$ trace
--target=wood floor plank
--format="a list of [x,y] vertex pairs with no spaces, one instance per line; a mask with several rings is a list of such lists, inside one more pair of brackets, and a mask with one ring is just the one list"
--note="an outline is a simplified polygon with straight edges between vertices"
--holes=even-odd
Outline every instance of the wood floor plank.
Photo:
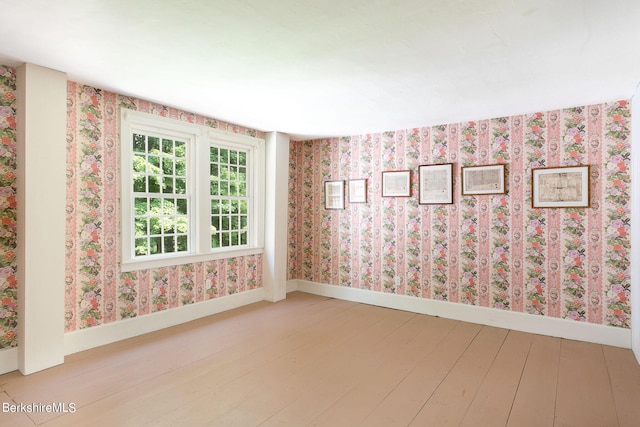
[[479,426],[487,427],[494,426],[506,426],[512,406],[534,335],[510,330],[488,373],[481,385],[466,414],[461,425],[470,427]]
[[412,420],[432,395],[482,328],[480,325],[458,322],[451,330],[436,343],[435,347],[426,352],[423,358],[418,364],[384,399],[364,420],[363,425],[372,426],[408,426]]
[[[292,425],[301,425],[312,421],[316,425],[322,425],[322,414],[334,405],[337,399],[344,395],[358,381],[369,373],[375,374],[377,366],[381,364],[390,348],[396,342],[405,338],[406,326],[418,315],[392,310],[385,310],[386,318],[376,322],[356,336],[322,358],[313,358],[292,370],[290,375],[278,375],[271,378],[263,378],[260,382],[273,381],[280,386],[286,384],[301,391],[297,397],[304,396],[291,402],[270,423],[276,423],[285,418]],[[308,402],[313,406],[301,412],[299,406],[305,407]],[[262,421],[268,421],[271,414],[265,414]],[[291,407],[297,407],[294,411],[290,412]],[[320,398],[324,405],[318,404]],[[301,414],[303,418],[295,418]]]
[[30,413],[0,414],[0,425],[49,426],[176,426],[189,425],[294,426],[307,425],[356,426],[459,425],[504,425],[515,426],[610,425],[635,426],[639,417],[640,369],[630,351],[521,333],[300,293],[292,293],[279,303],[259,303],[68,357],[65,364],[25,377],[16,372],[0,376],[0,397],[3,401],[47,403],[74,402],[79,406],[75,414]]
[[32,427],[37,425],[29,417],[27,413],[23,412],[12,412],[15,408],[8,407],[4,408],[4,404],[11,405],[16,403],[11,398],[6,392],[0,392],[0,402],[3,406],[0,410],[0,427]]
[[610,378],[619,423],[621,427],[634,427],[640,425],[640,367],[631,350],[607,346],[603,346],[604,355]]
[[537,427],[554,426],[557,381],[559,366],[561,339],[546,336],[534,335],[510,414],[507,425],[514,427]]
[[554,426],[619,426],[618,420],[608,373],[601,345],[562,339],[560,358],[560,367],[558,377],[558,386]]
[[359,425],[379,404],[409,373],[433,346],[433,340],[444,336],[454,327],[457,322],[449,320],[421,316],[417,316],[381,344],[381,349],[372,352],[378,363],[372,363],[369,372],[365,372],[351,389],[313,421],[313,425],[324,426],[334,426],[343,423],[349,425]]
[[467,410],[475,397],[480,386],[497,355],[507,335],[508,330],[484,326],[443,380],[436,390],[412,421],[411,426],[459,425],[462,421]]
[[[171,425],[185,419],[194,419],[194,423],[209,422],[232,410],[236,406],[242,403],[252,392],[251,385],[236,381],[245,377],[251,372],[262,369],[271,362],[285,360],[292,347],[284,342],[293,335],[289,331],[283,334],[283,340],[248,351],[243,350],[237,355],[233,347],[221,354],[215,354],[210,357],[131,387],[116,394],[93,402],[79,409],[75,417],[88,425],[100,422],[100,418],[92,415],[106,412],[110,417],[131,419],[135,426],[149,419],[152,425]],[[377,315],[372,307],[355,304],[350,304],[351,309],[329,318],[318,324],[302,329],[299,333],[305,339],[299,346],[315,346],[318,339],[320,343],[317,353],[327,352],[337,343],[345,341],[362,330]],[[301,325],[292,318],[289,327],[293,330]],[[176,399],[175,395],[193,397],[190,399]],[[325,328],[338,332],[333,334],[326,333]]]

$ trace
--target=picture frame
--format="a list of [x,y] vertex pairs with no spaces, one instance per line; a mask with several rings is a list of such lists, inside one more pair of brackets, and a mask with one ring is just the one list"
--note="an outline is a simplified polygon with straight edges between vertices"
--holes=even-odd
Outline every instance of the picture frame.
[[578,166],[563,166],[532,169],[532,208],[590,208],[590,165],[580,165]]
[[367,179],[353,179],[348,181],[348,201],[351,205],[351,203],[367,203]]
[[325,209],[330,210],[336,210],[345,209],[345,180],[335,180],[331,181],[324,181],[324,201]]
[[491,165],[469,166],[461,168],[462,195],[483,195],[506,194],[506,164],[493,164]]
[[382,172],[382,197],[410,197],[411,193],[411,172],[408,170],[403,170],[399,171],[386,171]]
[[446,163],[444,164],[424,165],[418,166],[419,188],[419,204],[453,204],[453,163]]

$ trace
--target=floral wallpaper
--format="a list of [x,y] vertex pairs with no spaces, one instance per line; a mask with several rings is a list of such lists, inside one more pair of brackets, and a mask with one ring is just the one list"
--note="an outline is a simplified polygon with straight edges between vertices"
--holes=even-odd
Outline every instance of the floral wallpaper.
[[257,255],[125,273],[120,272],[118,259],[119,201],[118,173],[119,169],[119,108],[123,107],[233,132],[260,137],[265,136],[258,132],[149,102],[124,96],[69,81],[67,100],[67,194],[65,318],[65,332],[134,317],[262,287],[262,255]]
[[0,229],[0,349],[17,346],[17,290],[15,250],[16,246],[16,221],[17,217],[16,202],[16,69],[0,65]]
[[[290,151],[289,226],[289,278],[499,309],[627,328],[630,324],[630,106],[627,100],[553,111],[399,131],[292,143]],[[531,205],[531,168],[591,164],[591,209],[533,209]],[[418,205],[417,169],[420,164],[454,163],[454,203],[450,205]],[[508,194],[488,196],[460,196],[459,171],[461,166],[506,163]],[[344,211],[325,210],[323,206],[323,180],[368,178],[369,203],[348,205]],[[381,198],[381,172],[388,170],[412,170],[412,198]]]

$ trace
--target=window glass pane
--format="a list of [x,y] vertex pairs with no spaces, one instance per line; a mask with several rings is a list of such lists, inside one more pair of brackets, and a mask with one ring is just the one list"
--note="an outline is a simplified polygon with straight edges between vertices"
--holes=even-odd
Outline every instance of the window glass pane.
[[229,163],[234,165],[238,163],[238,152],[234,150],[230,150],[229,152],[230,156]]
[[165,254],[166,253],[175,252],[176,249],[175,244],[175,237],[173,236],[166,236],[168,237],[164,237],[164,244],[163,249]]
[[240,244],[242,245],[246,245],[247,243],[247,233],[248,232],[244,231],[240,233]]
[[212,234],[211,237],[211,248],[216,248],[220,247],[220,236],[217,234]]
[[247,162],[246,152],[239,152],[239,165],[241,165],[246,166]]
[[135,215],[143,215],[147,213],[148,209],[148,205],[147,198],[136,198],[135,197],[134,202]]
[[210,150],[210,161],[213,162],[218,162],[219,157],[218,156],[218,148],[216,147],[211,147]]
[[211,214],[218,214],[220,213],[220,209],[221,203],[219,200],[213,199],[215,200],[211,200]]
[[150,136],[148,138],[148,152],[158,154],[160,149],[160,145],[159,138]]
[[218,176],[219,171],[218,164],[210,164],[210,174],[211,178],[217,178]]
[[171,156],[173,156],[173,140],[163,139],[162,142],[162,150],[163,154]]
[[174,173],[174,163],[172,159],[170,158],[163,158],[162,161],[162,170],[163,174],[168,175],[173,175]]
[[147,157],[148,161],[148,173],[159,174],[160,174],[160,158],[156,156],[151,156],[151,155]]
[[174,191],[174,182],[172,177],[163,177],[163,193],[167,194],[168,193],[173,193]]
[[239,233],[237,232],[232,232],[231,235],[231,245],[233,246],[237,246],[239,243]]
[[147,177],[148,181],[148,192],[151,193],[159,193],[160,191],[159,177],[155,176],[149,176]]
[[187,200],[185,199],[178,199],[177,202],[176,213],[180,215],[187,215]]
[[221,234],[221,246],[224,247],[228,247],[230,243],[229,237],[229,233],[228,232],[224,232],[222,233]]
[[229,183],[229,196],[237,196],[238,194],[238,187],[236,182],[232,181],[230,182]]
[[231,230],[238,230],[239,228],[239,217],[234,215],[235,216],[231,217]]
[[133,191],[136,192],[146,192],[146,177],[142,175],[134,175],[133,180]]
[[186,179],[184,178],[176,178],[175,181],[175,193],[178,194],[186,194]]
[[187,233],[188,231],[188,221],[186,217],[180,217],[176,218],[176,232],[181,233]]
[[219,152],[220,155],[219,160],[220,163],[228,163],[229,161],[229,154],[227,149],[220,149]]
[[150,254],[152,255],[161,253],[162,247],[162,238],[160,237],[152,237],[148,240],[150,240]]
[[162,233],[162,229],[160,221],[160,218],[156,217],[152,217],[150,218],[149,219],[150,233],[148,234],[157,235]]
[[239,211],[239,201],[237,200],[231,200],[230,203],[230,213],[238,213]]
[[246,229],[247,225],[247,216],[245,215],[241,215],[240,218],[240,228],[241,230]]
[[239,167],[238,170],[238,180],[242,182],[246,182],[246,168],[244,167]]
[[134,172],[145,173],[147,172],[147,166],[146,168],[147,163],[145,159],[144,155],[134,155],[133,160],[133,170]]
[[229,179],[229,167],[224,165],[221,165],[219,169],[219,177],[221,180],[225,180]]
[[162,221],[163,233],[166,234],[174,234],[175,232],[175,219],[171,217],[167,218],[163,218]]
[[223,231],[227,231],[230,229],[229,218],[228,216],[222,216],[221,221],[221,225],[220,229]]
[[186,143],[181,141],[175,141],[175,149],[174,156],[177,158],[186,158]]
[[247,203],[245,200],[241,200],[240,202],[239,200],[239,208],[240,206],[239,213],[242,214],[247,214],[248,212],[247,207]]
[[175,163],[176,171],[175,169],[175,174],[178,176],[186,176],[186,161],[184,160],[177,160]]
[[220,217],[218,216],[212,216],[211,219],[211,232],[214,233],[215,233],[220,230]]
[[146,147],[145,136],[140,134],[135,134],[134,132],[133,137],[133,151],[137,153],[143,153],[146,151]]
[[149,234],[149,230],[146,217],[142,217],[138,218],[135,218],[134,227],[135,225],[135,235],[138,236],[146,236]]
[[183,252],[188,251],[188,240],[186,235],[181,235],[177,236],[177,243],[178,251]]
[[136,238],[135,241],[135,254],[138,255],[147,255],[148,253],[148,239],[146,238]]
[[150,201],[150,210],[155,214],[159,214],[161,210],[162,200],[163,199],[157,198],[151,198]]
[[210,184],[210,194],[214,196],[217,196],[219,193],[219,182],[217,181],[211,181]]
[[246,197],[247,195],[246,183],[239,183],[238,190],[238,196],[242,197]]

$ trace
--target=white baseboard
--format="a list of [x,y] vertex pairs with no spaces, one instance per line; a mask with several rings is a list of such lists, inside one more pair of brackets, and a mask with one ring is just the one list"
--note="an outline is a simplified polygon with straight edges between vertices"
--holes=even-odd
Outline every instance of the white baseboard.
[[293,292],[298,290],[297,286],[298,284],[298,280],[288,280],[286,284],[286,292],[288,293]]
[[[246,305],[264,300],[264,288],[257,289],[248,291],[202,302],[183,306],[176,308],[151,314],[66,333],[64,337],[64,351],[67,355],[162,329]],[[0,350],[0,374],[14,371],[18,369],[18,348]]]
[[2,374],[14,371],[18,369],[18,347],[14,347],[0,350],[0,374]]
[[162,329],[246,305],[264,300],[264,289],[260,288],[253,290],[175,308],[142,316],[66,333],[64,337],[64,345],[65,355],[71,354]]
[[502,328],[550,336],[595,343],[626,348],[631,348],[631,330],[563,319],[539,316],[523,313],[499,310],[495,309],[407,296],[323,284],[301,280],[291,280],[287,285],[287,289],[291,288],[303,292],[357,302],[452,319]]

